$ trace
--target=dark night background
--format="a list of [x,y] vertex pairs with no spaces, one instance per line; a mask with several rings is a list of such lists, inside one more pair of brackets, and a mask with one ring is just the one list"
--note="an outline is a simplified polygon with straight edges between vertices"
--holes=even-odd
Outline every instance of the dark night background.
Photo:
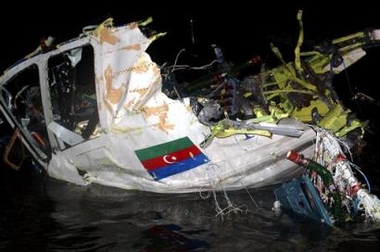
[[[184,48],[198,56],[205,52],[211,53],[210,44],[218,44],[222,49],[227,59],[233,62],[244,62],[257,53],[267,63],[280,64],[270,50],[269,44],[272,43],[278,47],[284,55],[286,61],[292,61],[294,57],[293,51],[298,38],[299,28],[296,16],[298,10],[303,10],[304,41],[302,49],[306,50],[325,39],[333,39],[371,28],[380,28],[380,15],[376,3],[334,3],[330,1],[255,1],[247,1],[192,1],[118,2],[80,3],[76,1],[51,1],[47,3],[21,3],[17,1],[9,2],[7,8],[2,8],[1,23],[1,43],[0,72],[37,48],[42,37],[53,36],[57,43],[79,36],[85,26],[99,24],[109,17],[113,17],[115,25],[119,25],[153,16],[154,21],[152,26],[155,30],[169,33],[155,42],[147,50],[158,64],[173,62],[177,53]],[[378,105],[370,104],[359,104],[350,100],[355,93],[362,92],[380,100],[378,89],[378,73],[380,69],[380,47],[367,50],[368,55],[346,71],[335,77],[334,86],[348,106],[357,112],[359,117],[377,122]],[[195,44],[191,44],[191,28],[190,21],[192,19]],[[376,123],[370,131],[376,131]]]
[[229,58],[243,58],[242,54],[247,55],[268,50],[268,42],[274,42],[279,48],[288,46],[292,50],[298,34],[298,23],[296,19],[297,10],[302,9],[305,32],[305,46],[309,43],[326,38],[333,38],[338,37],[368,28],[375,28],[380,27],[380,18],[376,4],[336,4],[331,1],[284,1],[274,2],[265,0],[256,2],[248,1],[206,1],[170,1],[156,1],[152,3],[147,1],[117,2],[103,2],[87,4],[76,1],[51,1],[45,4],[10,2],[8,8],[2,8],[2,14],[0,18],[2,25],[2,53],[0,67],[3,69],[34,50],[37,46],[41,37],[53,36],[59,42],[78,36],[81,32],[82,27],[101,23],[108,17],[113,17],[116,25],[147,18],[151,15],[154,19],[154,27],[160,31],[167,31],[168,35],[154,44],[166,44],[170,43],[174,46],[160,48],[162,55],[174,54],[187,43],[190,43],[190,22],[192,18],[196,43],[202,45],[217,43],[222,47]]
[[[281,221],[269,211],[256,208],[253,213],[240,215],[232,220],[217,221],[212,202],[199,199],[199,195],[164,196],[135,194],[128,195],[121,191],[99,188],[80,188],[61,182],[34,180],[1,176],[0,213],[0,248],[16,248],[8,251],[130,251],[146,245],[145,251],[170,251],[159,250],[160,246],[175,251],[175,242],[179,232],[173,238],[168,231],[160,238],[143,235],[153,231],[163,223],[176,224],[188,232],[184,237],[204,240],[218,251],[376,251],[379,246],[379,225],[367,226],[349,226],[345,229],[328,230],[318,225],[308,225],[302,222]],[[235,63],[248,61],[253,55],[259,55],[267,65],[280,64],[268,47],[272,43],[280,49],[287,61],[294,61],[293,51],[298,38],[299,28],[296,16],[298,10],[303,10],[304,41],[302,49],[307,51],[314,43],[341,37],[367,29],[380,29],[380,10],[376,1],[253,1],[92,1],[88,3],[72,0],[43,2],[32,1],[24,2],[19,1],[3,2],[0,15],[1,31],[0,72],[36,49],[42,37],[54,36],[57,43],[79,36],[84,26],[100,24],[109,17],[113,17],[116,26],[152,16],[154,30],[169,33],[155,42],[147,49],[156,63],[173,62],[178,52],[183,48],[197,56],[212,54],[210,44],[217,44],[223,51],[227,59]],[[359,118],[370,122],[365,137],[366,144],[361,155],[354,162],[367,174],[373,190],[380,196],[380,135],[378,131],[380,123],[380,90],[380,47],[367,49],[367,56],[334,78],[334,87],[346,106],[356,113]],[[267,194],[258,192],[254,196],[262,205],[271,205],[272,191]],[[374,98],[376,103],[360,102],[351,99],[359,91]],[[191,31],[190,20],[193,21],[195,44],[191,44]]]
[[[1,46],[0,69],[3,70],[34,50],[38,46],[41,37],[54,36],[59,43],[79,35],[85,26],[99,24],[109,17],[113,17],[115,25],[119,25],[153,16],[154,21],[152,25],[155,30],[169,33],[155,42],[147,50],[158,64],[173,62],[177,53],[184,48],[198,56],[206,52],[211,54],[210,45],[214,43],[221,47],[227,59],[233,62],[244,62],[257,53],[267,63],[280,64],[270,50],[269,44],[272,43],[278,47],[284,55],[286,61],[292,61],[294,57],[293,51],[298,38],[299,28],[296,16],[298,10],[303,10],[304,41],[302,49],[306,50],[325,39],[333,39],[371,28],[380,28],[380,14],[375,2],[334,3],[330,1],[247,1],[194,1],[116,2],[93,2],[89,4],[72,1],[52,1],[48,3],[21,3],[17,1],[9,2],[7,8],[2,8],[1,23]],[[379,107],[373,104],[357,103],[350,100],[355,93],[362,92],[380,100],[378,89],[378,73],[380,69],[380,47],[367,50],[368,55],[346,71],[335,77],[334,84],[340,95],[349,107],[358,112],[358,116],[376,122]],[[195,44],[191,45],[191,29],[190,21],[192,19]],[[376,131],[375,123],[371,131]]]

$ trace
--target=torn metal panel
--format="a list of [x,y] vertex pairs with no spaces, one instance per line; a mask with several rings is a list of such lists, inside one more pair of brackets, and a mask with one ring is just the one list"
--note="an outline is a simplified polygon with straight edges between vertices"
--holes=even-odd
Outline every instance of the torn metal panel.
[[287,158],[305,168],[305,172],[303,176],[283,184],[274,190],[274,193],[277,201],[276,210],[282,209],[288,212],[319,221],[331,226],[349,221],[370,222],[380,222],[380,200],[376,195],[372,194],[365,184],[368,180],[364,183],[356,177],[354,171],[357,167],[346,158],[338,140],[328,131],[323,130],[318,132],[316,149],[313,159],[306,158],[301,154],[294,151],[288,151]]
[[365,44],[348,46],[349,42],[356,43],[354,39],[342,39],[333,43],[334,48],[343,45],[338,55],[328,46],[305,55],[301,50],[302,32],[295,54],[295,62],[285,63],[280,52],[273,44],[273,49],[280,61],[280,65],[271,69],[262,66],[259,73],[239,75],[239,70],[225,58],[218,46],[209,47],[217,53],[212,62],[201,66],[180,65],[179,61],[185,50],[179,52],[173,64],[158,66],[146,50],[152,42],[163,34],[150,30],[150,19],[114,27],[112,19],[107,19],[101,24],[86,28],[80,36],[59,45],[40,50],[8,69],[0,78],[0,109],[11,126],[20,131],[20,137],[34,159],[53,177],[81,185],[94,183],[126,189],[165,193],[177,193],[234,190],[272,185],[300,176],[303,169],[285,158],[289,148],[310,156],[315,152],[316,128],[324,128],[330,130],[340,137],[355,133],[366,124],[349,116],[350,112],[343,107],[331,84],[334,70],[324,70],[327,65],[336,68],[346,60],[359,60],[352,52],[364,48]]

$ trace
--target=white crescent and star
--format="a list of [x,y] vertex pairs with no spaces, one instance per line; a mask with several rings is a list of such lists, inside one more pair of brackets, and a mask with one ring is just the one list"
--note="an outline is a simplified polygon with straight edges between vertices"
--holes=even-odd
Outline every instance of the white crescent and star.
[[172,164],[172,163],[176,162],[177,158],[175,156],[165,155],[163,157],[164,162],[168,164]]

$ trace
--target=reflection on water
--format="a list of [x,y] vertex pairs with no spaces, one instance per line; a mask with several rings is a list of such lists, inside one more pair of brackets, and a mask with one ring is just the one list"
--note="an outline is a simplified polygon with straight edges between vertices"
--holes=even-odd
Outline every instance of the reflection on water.
[[[380,235],[380,225],[367,223],[351,224],[338,228],[331,228],[322,224],[294,218],[285,214],[276,215],[271,209],[274,200],[273,189],[269,187],[257,190],[222,193],[203,195],[196,193],[190,194],[170,195],[136,192],[127,192],[122,190],[93,185],[84,188],[52,179],[35,172],[31,174],[15,173],[5,174],[1,172],[1,192],[0,251],[353,251],[378,251]],[[229,200],[234,207],[227,209]],[[224,215],[219,214],[224,209]]]

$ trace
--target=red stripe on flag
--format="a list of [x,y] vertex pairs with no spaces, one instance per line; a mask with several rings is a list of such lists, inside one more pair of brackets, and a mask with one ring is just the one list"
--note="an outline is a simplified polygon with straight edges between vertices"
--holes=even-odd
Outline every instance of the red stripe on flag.
[[192,157],[196,156],[201,153],[200,149],[196,146],[194,145],[187,148],[173,152],[163,156],[156,157],[151,159],[145,160],[142,163],[145,168],[149,171],[175,163],[185,160],[189,158],[194,158]]

